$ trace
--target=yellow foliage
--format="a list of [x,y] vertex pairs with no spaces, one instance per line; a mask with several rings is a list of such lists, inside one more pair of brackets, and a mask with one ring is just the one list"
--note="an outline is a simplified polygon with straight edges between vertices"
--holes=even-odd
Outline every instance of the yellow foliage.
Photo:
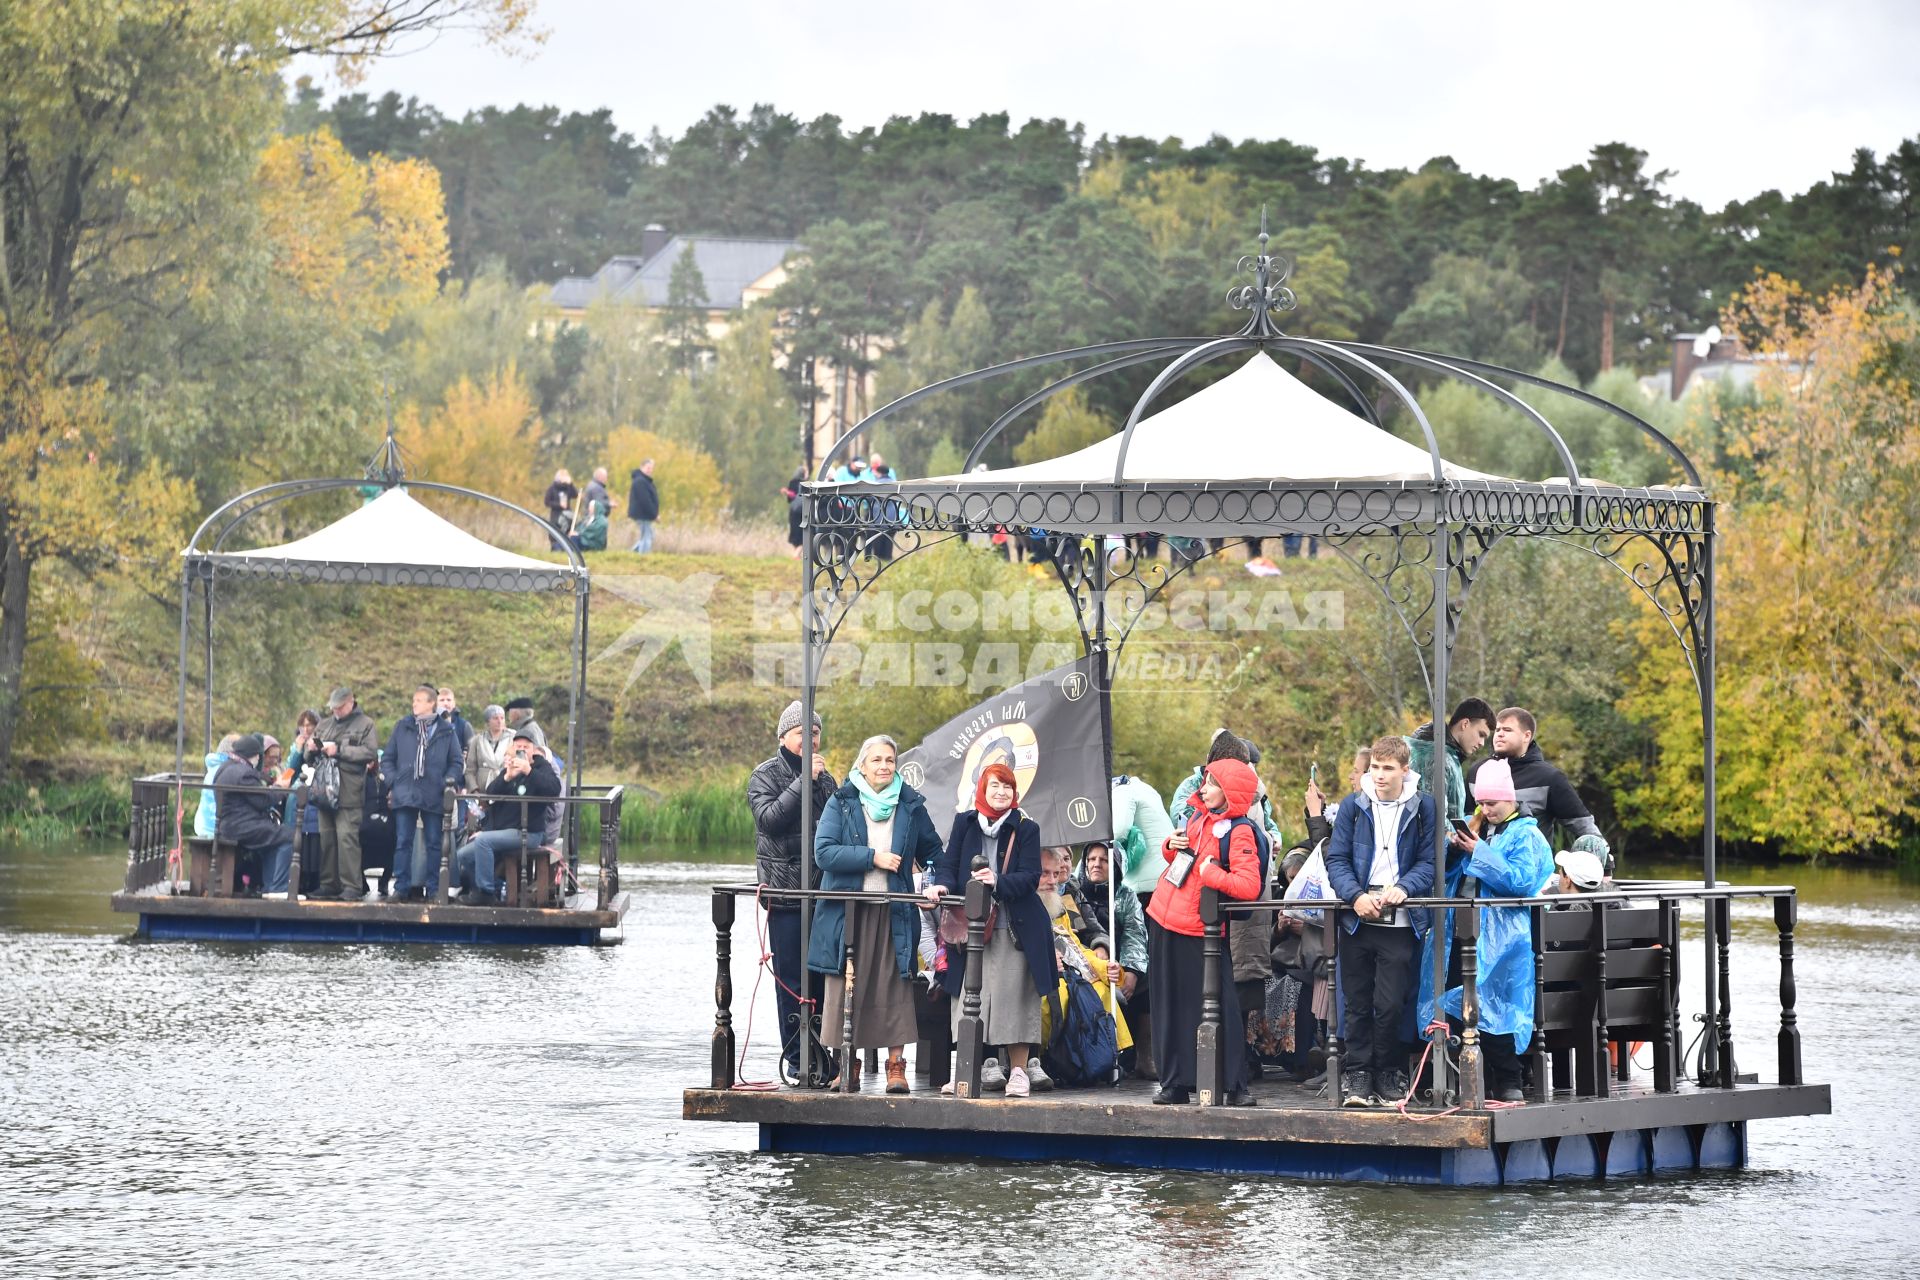
[[[1725,416],[1727,467],[1712,479],[1721,506],[1718,572],[1718,813],[1727,838],[1772,843],[1795,853],[1820,854],[1889,847],[1910,836],[1920,813],[1920,791],[1910,782],[1920,761],[1920,398],[1920,328],[1885,274],[1874,273],[1859,288],[1816,299],[1776,276],[1759,278],[1727,315],[1728,326],[1762,362],[1754,409],[1712,404],[1704,411]],[[1692,681],[1672,660],[1672,637],[1650,607],[1638,626],[1646,659],[1632,676],[1621,708],[1653,724],[1658,750],[1651,774],[1627,788],[1626,807],[1656,829],[1683,836],[1699,829],[1699,712]]]
[[[681,526],[712,524],[724,519],[731,505],[731,497],[714,459],[694,446],[676,442],[632,426],[615,429],[608,438],[603,456],[608,460],[612,490],[621,493],[631,471],[649,459],[656,463],[653,477],[660,496],[660,523]],[[616,518],[624,514],[624,504],[616,503]]]
[[1012,451],[1015,463],[1024,465],[1061,457],[1093,444],[1113,434],[1116,428],[1110,420],[1090,407],[1083,389],[1075,386],[1058,394],[1048,401],[1036,426]]
[[464,376],[448,390],[443,404],[422,415],[416,406],[406,406],[396,424],[396,434],[409,456],[409,475],[413,478],[466,487],[536,509],[547,482],[536,455],[541,427],[532,396],[511,363],[478,385]]
[[193,501],[189,486],[151,461],[136,469],[112,461],[112,431],[105,412],[105,390],[97,385],[67,386],[47,376],[43,363],[30,359],[21,340],[13,341],[10,359],[0,359],[0,446],[0,525],[30,561],[54,554],[93,568],[124,564],[131,569],[174,554],[185,540],[183,528]]
[[343,320],[359,328],[384,330],[400,312],[430,302],[436,295],[438,277],[449,261],[444,203],[437,170],[425,162],[375,156],[365,165],[355,159],[329,131],[274,139],[262,153],[256,180],[264,229],[278,272],[308,299],[327,305]]

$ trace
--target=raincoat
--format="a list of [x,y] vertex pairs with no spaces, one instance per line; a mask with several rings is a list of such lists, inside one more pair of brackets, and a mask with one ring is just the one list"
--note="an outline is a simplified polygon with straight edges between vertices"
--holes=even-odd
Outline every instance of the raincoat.
[[[1476,970],[1480,1033],[1512,1035],[1516,1054],[1524,1054],[1532,1041],[1535,1024],[1535,978],[1530,913],[1527,907],[1481,907]],[[1483,896],[1532,897],[1554,873],[1553,853],[1535,818],[1523,816],[1512,819],[1495,834],[1478,842],[1461,875],[1478,879]],[[1441,1004],[1446,1013],[1461,1017],[1462,987],[1449,988]],[[1431,983],[1431,966],[1422,964],[1423,993]]]
[[1114,851],[1120,867],[1121,881],[1137,895],[1152,893],[1164,863],[1159,855],[1161,844],[1174,831],[1159,793],[1142,778],[1122,775],[1111,780],[1111,807]]

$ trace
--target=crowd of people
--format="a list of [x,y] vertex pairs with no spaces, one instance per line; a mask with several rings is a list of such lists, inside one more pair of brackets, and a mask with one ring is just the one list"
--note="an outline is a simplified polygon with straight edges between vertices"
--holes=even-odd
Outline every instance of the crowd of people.
[[[1413,1098],[1420,1033],[1437,1017],[1460,1018],[1460,985],[1435,994],[1423,944],[1437,921],[1407,900],[1461,894],[1470,879],[1484,896],[1523,897],[1588,893],[1611,884],[1611,856],[1579,794],[1542,754],[1530,712],[1467,698],[1444,724],[1380,738],[1355,752],[1340,800],[1328,797],[1312,764],[1301,797],[1297,839],[1285,840],[1255,744],[1222,727],[1168,803],[1141,777],[1112,779],[1112,838],[1073,849],[1043,847],[1039,826],[1022,809],[1014,771],[999,763],[982,770],[971,808],[941,822],[898,771],[898,745],[884,733],[865,739],[845,780],[833,778],[821,753],[821,720],[804,725],[798,700],[775,723],[776,752],[748,780],[787,1079],[797,1080],[804,1037],[820,1036],[828,1072],[859,1073],[861,1052],[885,1049],[886,1092],[910,1093],[904,1045],[926,1040],[929,1008],[958,1033],[968,956],[961,902],[970,881],[987,885],[990,901],[978,988],[986,1059],[981,1086],[1017,1098],[1054,1086],[1046,1064],[1072,1060],[1057,1051],[1082,986],[1111,1010],[1115,1070],[1157,1082],[1155,1104],[1188,1103],[1199,1085],[1196,1047],[1206,966],[1201,893],[1214,888],[1229,906],[1217,980],[1223,1025],[1238,1030],[1246,1049],[1224,1055],[1225,1103],[1251,1106],[1254,1082],[1272,1077],[1331,1094],[1344,1106],[1402,1106]],[[1532,1031],[1532,951],[1483,926],[1476,964],[1490,1095],[1520,1101]],[[893,893],[893,901],[819,902],[802,956],[799,900],[803,865],[802,798],[809,789],[817,821],[812,837],[813,889]],[[1327,1082],[1325,1067],[1336,1015],[1345,1050],[1340,1079]],[[1337,902],[1338,948],[1329,956],[1323,913]],[[847,977],[852,976],[851,1046],[842,1046]],[[1292,905],[1234,912],[1230,904],[1266,898]],[[1426,790],[1435,751],[1441,753],[1442,790]],[[1557,854],[1547,832],[1568,843]]]
[[[547,520],[554,532],[550,537],[553,549],[560,550],[563,537],[582,553],[607,550],[613,507],[607,467],[596,467],[583,491],[575,484],[568,468],[557,469],[543,496]],[[654,528],[661,511],[660,493],[654,479],[655,459],[648,458],[630,472],[626,515],[635,525],[636,537],[631,550],[642,555],[653,551]]]
[[[565,762],[551,751],[530,697],[485,707],[478,728],[463,718],[453,689],[422,683],[411,694],[411,712],[398,718],[383,743],[374,721],[347,686],[332,690],[324,713],[302,710],[287,744],[266,733],[229,733],[206,759],[193,833],[239,851],[241,892],[278,900],[291,897],[352,902],[369,897],[368,870],[383,868],[386,901],[428,900],[438,895],[447,793],[473,793],[452,808],[459,843],[451,867],[462,905],[495,905],[505,896],[495,856],[520,850],[524,836],[532,848],[561,848]],[[301,841],[302,885],[290,885],[294,841]]]

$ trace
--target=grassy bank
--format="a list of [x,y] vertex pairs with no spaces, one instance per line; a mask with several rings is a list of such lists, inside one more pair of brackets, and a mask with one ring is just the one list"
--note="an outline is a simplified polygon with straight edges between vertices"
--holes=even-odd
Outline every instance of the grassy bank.
[[97,777],[84,780],[37,785],[18,780],[0,784],[0,839],[30,843],[55,843],[88,836],[101,837],[124,834],[129,821],[130,791],[125,778]]

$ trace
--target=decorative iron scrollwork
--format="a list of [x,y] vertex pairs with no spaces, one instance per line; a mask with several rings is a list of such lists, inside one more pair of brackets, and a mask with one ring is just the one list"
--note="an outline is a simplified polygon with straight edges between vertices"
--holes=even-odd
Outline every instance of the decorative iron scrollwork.
[[1258,253],[1239,258],[1236,269],[1239,274],[1250,277],[1251,282],[1233,286],[1227,291],[1226,300],[1231,309],[1252,311],[1252,315],[1241,331],[1243,335],[1260,337],[1279,336],[1281,332],[1273,313],[1294,310],[1297,304],[1295,293],[1285,285],[1294,265],[1285,257],[1267,252],[1269,237],[1266,211],[1263,206]]

